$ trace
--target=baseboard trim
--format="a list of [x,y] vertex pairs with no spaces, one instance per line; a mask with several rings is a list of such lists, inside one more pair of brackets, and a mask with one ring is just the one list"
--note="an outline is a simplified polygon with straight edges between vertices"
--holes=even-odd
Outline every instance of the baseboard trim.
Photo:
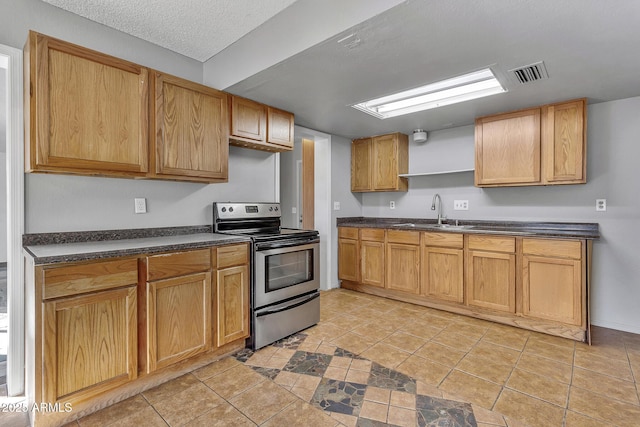
[[636,334],[640,334],[640,326],[634,325],[630,325],[621,323],[595,320],[591,319],[591,325],[605,328],[617,330]]

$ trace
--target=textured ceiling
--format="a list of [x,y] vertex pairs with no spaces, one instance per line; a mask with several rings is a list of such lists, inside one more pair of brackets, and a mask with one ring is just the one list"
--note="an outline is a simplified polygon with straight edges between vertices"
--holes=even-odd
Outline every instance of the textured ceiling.
[[296,1],[288,0],[151,0],[42,0],[48,3],[102,24],[135,36],[199,61],[204,62]]

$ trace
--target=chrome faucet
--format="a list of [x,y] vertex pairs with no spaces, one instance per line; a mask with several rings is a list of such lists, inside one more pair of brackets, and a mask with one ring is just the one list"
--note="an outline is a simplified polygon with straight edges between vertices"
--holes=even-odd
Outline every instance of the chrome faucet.
[[438,225],[442,225],[442,219],[446,217],[442,217],[442,201],[440,196],[437,192],[433,197],[432,201],[431,210],[436,210],[436,199],[438,202],[438,210],[437,223]]

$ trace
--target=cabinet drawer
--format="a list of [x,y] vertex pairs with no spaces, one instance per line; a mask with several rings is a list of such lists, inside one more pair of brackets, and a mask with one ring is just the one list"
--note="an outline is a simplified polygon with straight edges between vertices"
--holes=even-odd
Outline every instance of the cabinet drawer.
[[210,249],[197,250],[167,254],[149,256],[147,259],[147,281],[153,281],[205,271],[211,269]]
[[385,234],[385,229],[360,229],[360,239],[364,241],[384,242]]
[[513,237],[494,236],[478,235],[469,235],[468,244],[469,249],[474,250],[482,250],[498,252],[507,252],[511,253],[515,252],[515,238]]
[[397,243],[419,245],[420,243],[420,232],[409,231],[393,230],[387,230],[387,241],[390,243]]
[[448,233],[444,233],[424,232],[424,242],[425,246],[431,246],[444,247],[457,248],[459,249],[463,248],[463,234]]
[[546,239],[523,239],[523,254],[532,255],[536,255],[548,257],[555,257],[577,259],[581,259],[581,242],[579,241],[558,240]]
[[216,251],[217,253],[217,268],[222,269],[228,267],[246,264],[250,263],[249,262],[248,244],[241,244],[239,245],[234,245],[218,247]]
[[137,283],[138,275],[137,259],[130,259],[74,265],[60,267],[46,268],[43,272],[43,299],[51,299],[120,287]]
[[359,229],[358,228],[346,227],[340,227],[338,231],[339,237],[342,238],[354,239],[358,239],[358,233]]

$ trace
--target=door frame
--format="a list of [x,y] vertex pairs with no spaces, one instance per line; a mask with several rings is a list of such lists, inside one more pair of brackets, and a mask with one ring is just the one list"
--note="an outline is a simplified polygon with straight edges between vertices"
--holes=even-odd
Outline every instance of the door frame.
[[24,374],[25,370],[24,333],[25,328],[24,267],[22,249],[22,236],[24,232],[24,139],[23,116],[23,54],[21,50],[0,44],[0,55],[7,60],[7,127],[6,131],[7,193],[7,276],[9,325],[8,329],[9,343],[7,358],[7,390],[10,397],[24,394],[25,379]]
[[302,219],[301,229],[314,229],[314,224],[315,212],[314,214],[315,180],[314,173],[315,169],[314,162],[315,152],[315,142],[311,139],[303,138],[302,141]]

